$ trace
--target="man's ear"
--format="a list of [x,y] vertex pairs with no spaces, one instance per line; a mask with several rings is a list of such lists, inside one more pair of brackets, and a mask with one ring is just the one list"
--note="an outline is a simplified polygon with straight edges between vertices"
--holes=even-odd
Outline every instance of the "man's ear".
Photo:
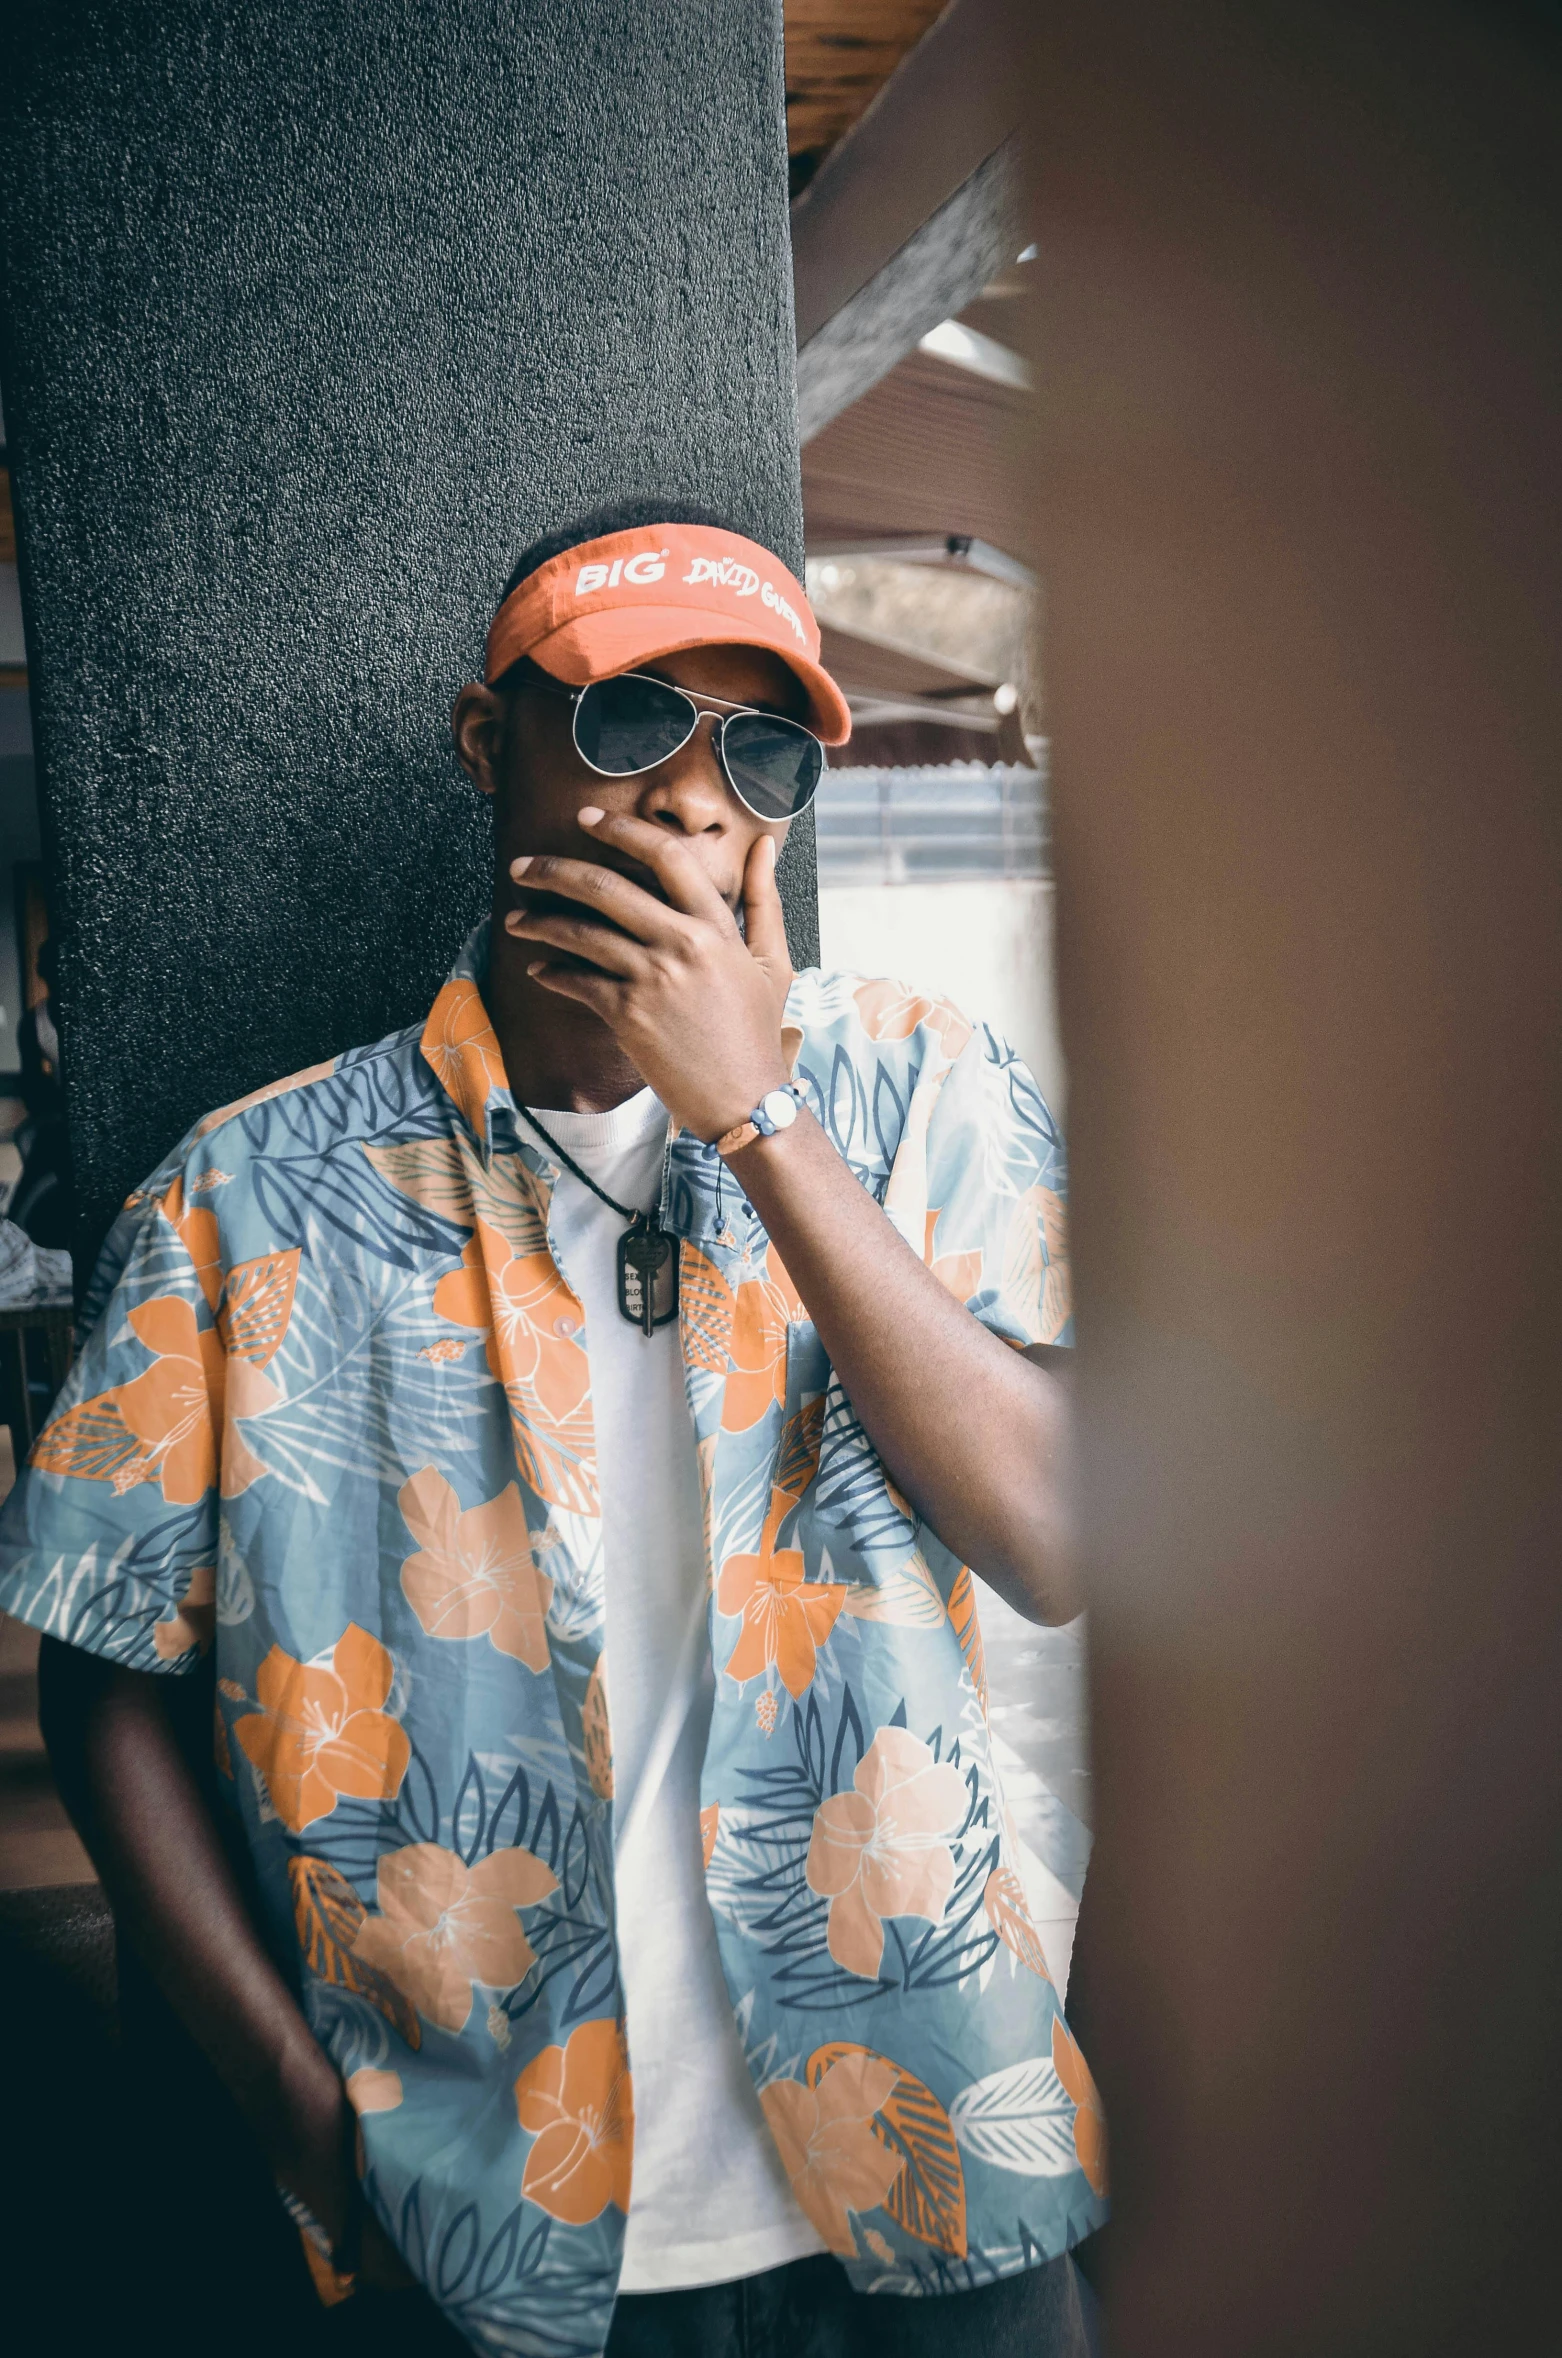
[[461,689],[452,711],[452,731],[457,757],[479,790],[491,796],[498,792],[505,714],[502,699],[493,689],[473,683]]

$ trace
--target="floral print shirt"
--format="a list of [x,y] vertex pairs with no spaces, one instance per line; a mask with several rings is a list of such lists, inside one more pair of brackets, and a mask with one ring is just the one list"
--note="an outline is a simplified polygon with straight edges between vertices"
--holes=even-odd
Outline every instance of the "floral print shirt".
[[[359,2113],[366,2198],[415,2273],[475,2349],[598,2353],[615,2298],[633,2159],[633,2063],[622,2028],[612,1863],[612,1769],[588,1334],[548,1227],[554,1167],[517,1121],[481,993],[487,937],[480,931],[418,1028],[294,1076],[205,1119],[124,1208],[90,1291],[80,1358],[0,1523],[0,1608],[137,1670],[187,1672],[215,1644],[217,1771],[252,1851],[269,1939]],[[1029,1916],[986,1723],[982,1650],[971,1577],[888,1481],[776,1251],[712,1149],[675,1135],[667,1152],[662,1219],[681,1238],[681,1341],[705,1502],[717,1690],[699,1812],[708,1890],[739,2037],[799,2203],[863,2291],[945,2294],[1055,2257],[1105,2217],[1103,2117]],[[992,1033],[897,983],[807,971],[787,1001],[795,1080],[853,1172],[940,1281],[1007,1342],[1069,1339],[1061,1141],[1028,1072]]]

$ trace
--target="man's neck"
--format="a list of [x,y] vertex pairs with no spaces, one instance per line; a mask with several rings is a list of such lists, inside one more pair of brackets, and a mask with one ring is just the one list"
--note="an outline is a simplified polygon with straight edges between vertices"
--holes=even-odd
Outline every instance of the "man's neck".
[[504,906],[496,899],[491,930],[490,970],[484,997],[514,1100],[541,1110],[608,1111],[637,1094],[646,1084],[602,1020],[583,1004],[542,988],[525,970],[540,955],[537,943],[518,941],[503,929]]

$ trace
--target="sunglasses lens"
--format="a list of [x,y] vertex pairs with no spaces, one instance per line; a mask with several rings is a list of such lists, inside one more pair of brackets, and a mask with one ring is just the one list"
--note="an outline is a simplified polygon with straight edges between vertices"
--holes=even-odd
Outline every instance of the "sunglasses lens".
[[728,719],[722,738],[722,749],[729,777],[742,800],[756,816],[773,822],[794,817],[814,799],[824,768],[824,752],[819,740],[798,724],[757,713],[743,713]]
[[627,675],[592,683],[581,694],[575,708],[575,739],[582,756],[601,774],[629,777],[650,769],[674,754],[689,739],[697,720],[695,708],[678,691],[653,680]]

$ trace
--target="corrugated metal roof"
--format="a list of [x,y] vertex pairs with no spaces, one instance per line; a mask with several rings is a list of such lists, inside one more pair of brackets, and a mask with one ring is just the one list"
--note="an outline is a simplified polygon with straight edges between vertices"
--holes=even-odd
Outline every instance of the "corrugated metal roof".
[[911,768],[844,767],[828,770],[815,804],[820,884],[875,884],[1039,877],[1050,875],[1050,824],[1044,750],[1042,768],[960,762]]
[[1006,460],[1008,443],[1030,397],[920,352],[912,354],[805,446],[801,457],[808,545],[848,545],[892,533],[968,534],[1029,561]]

